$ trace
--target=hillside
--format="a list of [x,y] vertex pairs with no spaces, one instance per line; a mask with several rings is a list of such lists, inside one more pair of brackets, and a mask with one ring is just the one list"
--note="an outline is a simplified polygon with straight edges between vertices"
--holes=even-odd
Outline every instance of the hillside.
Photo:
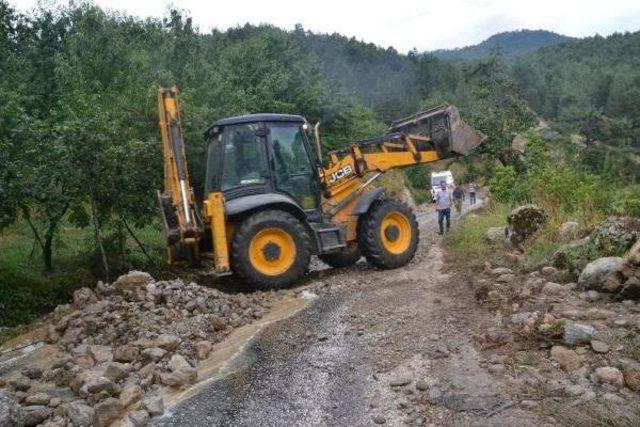
[[[640,147],[639,33],[590,38],[546,47],[508,60],[493,57],[469,62],[439,59],[429,53],[411,52],[406,54],[338,34],[316,34],[299,27],[290,32],[270,25],[247,25],[202,35],[185,14],[172,9],[163,20],[145,20],[108,12],[90,4],[70,5],[53,14],[44,10],[22,15],[0,0],[0,92],[5,100],[0,109],[0,231],[10,228],[16,240],[4,239],[0,248],[0,280],[18,284],[0,288],[0,309],[0,326],[30,321],[67,298],[73,283],[83,282],[78,274],[107,276],[104,264],[112,264],[111,276],[126,269],[161,263],[165,250],[160,233],[154,227],[157,211],[153,194],[162,183],[155,99],[157,85],[180,87],[190,174],[197,198],[202,198],[205,178],[205,149],[200,130],[218,118],[245,113],[270,112],[303,114],[311,123],[320,122],[324,149],[338,148],[352,141],[380,135],[389,121],[436,103],[447,102],[459,106],[463,119],[488,135],[484,153],[504,165],[520,165],[508,150],[514,134],[522,133],[543,118],[559,129],[585,134],[603,144],[590,144],[575,165],[614,180],[640,179],[638,168],[623,154],[628,147]],[[428,167],[404,172],[413,190],[427,188]],[[135,247],[124,243],[132,227],[150,249],[143,257]],[[469,177],[492,176],[473,159],[467,163]],[[603,153],[597,149],[604,144],[618,148]],[[539,32],[517,32],[516,37]]]
[[589,139],[607,141],[614,145],[640,147],[640,119],[640,80],[638,72],[640,65],[640,32],[615,34],[606,37],[597,36],[583,39],[572,43],[542,48],[534,53],[517,59],[510,70],[517,82],[522,95],[537,113],[568,128],[584,132]]
[[444,49],[433,51],[432,54],[439,59],[449,59],[472,60],[480,59],[488,56],[494,53],[499,53],[505,56],[517,56],[527,54],[533,52],[542,47],[557,45],[563,43],[574,40],[574,38],[544,30],[521,30],[498,33],[478,44],[455,49]]

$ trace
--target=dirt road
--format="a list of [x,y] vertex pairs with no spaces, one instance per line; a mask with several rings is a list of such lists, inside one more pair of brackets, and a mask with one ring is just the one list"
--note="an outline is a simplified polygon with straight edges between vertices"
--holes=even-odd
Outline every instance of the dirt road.
[[480,358],[474,347],[472,337],[490,326],[493,320],[489,313],[478,306],[466,283],[455,283],[447,273],[439,238],[435,233],[435,214],[432,206],[422,206],[417,210],[422,233],[417,257],[407,267],[390,271],[377,271],[360,262],[355,268],[315,273],[304,288],[317,296],[309,306],[294,316],[267,327],[229,367],[230,374],[201,388],[197,394],[181,402],[155,424],[163,426],[198,426],[209,425],[242,426],[324,425],[359,426],[378,424],[392,425],[511,426],[542,425],[535,415],[518,408],[518,403],[498,380],[481,367]]

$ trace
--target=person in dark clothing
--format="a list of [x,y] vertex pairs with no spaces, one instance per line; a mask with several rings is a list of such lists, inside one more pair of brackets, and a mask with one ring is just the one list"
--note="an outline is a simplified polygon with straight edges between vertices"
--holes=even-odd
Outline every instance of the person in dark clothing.
[[452,196],[453,196],[453,200],[456,210],[458,214],[461,214],[462,206],[465,195],[464,191],[460,185],[458,184],[454,190]]

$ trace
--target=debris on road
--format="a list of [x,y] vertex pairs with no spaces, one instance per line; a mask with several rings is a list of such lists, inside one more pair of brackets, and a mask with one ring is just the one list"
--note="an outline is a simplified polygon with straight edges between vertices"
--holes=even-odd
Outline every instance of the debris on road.
[[24,366],[18,374],[8,374],[6,401],[15,400],[23,407],[19,410],[7,409],[5,417],[23,417],[28,425],[35,425],[49,419],[59,423],[70,422],[79,425],[107,426],[131,412],[130,419],[134,425],[141,425],[150,417],[161,415],[164,411],[162,399],[155,396],[162,385],[177,388],[190,385],[197,381],[196,366],[209,355],[213,344],[223,340],[232,330],[261,318],[274,298],[274,292],[264,292],[229,294],[180,280],[155,281],[148,273],[133,271],[120,277],[112,284],[98,283],[96,289],[82,288],[74,293],[73,303],[57,307],[49,322],[46,335],[48,343],[57,347],[59,354],[53,362],[40,366],[32,364]]

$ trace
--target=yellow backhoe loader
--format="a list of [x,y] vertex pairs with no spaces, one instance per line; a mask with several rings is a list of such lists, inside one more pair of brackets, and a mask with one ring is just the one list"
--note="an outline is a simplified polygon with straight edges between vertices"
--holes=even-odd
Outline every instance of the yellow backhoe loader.
[[372,266],[382,269],[391,269],[406,265],[414,256],[420,235],[414,213],[403,202],[385,197],[383,188],[373,185],[386,170],[433,162],[466,153],[483,141],[484,135],[462,122],[455,107],[447,105],[431,109],[393,123],[388,133],[378,138],[356,142],[343,149],[322,156],[318,125],[312,127],[302,116],[285,114],[251,114],[218,120],[205,129],[204,138],[207,145],[206,176],[202,211],[197,207],[188,175],[177,88],[158,89],[159,121],[163,144],[164,166],[164,191],[158,195],[168,246],[168,263],[189,261],[198,265],[202,259],[210,259],[215,275],[236,274],[241,279],[258,288],[285,287],[297,282],[308,269],[311,255],[315,254],[332,267],[344,267],[355,264],[363,255]]

